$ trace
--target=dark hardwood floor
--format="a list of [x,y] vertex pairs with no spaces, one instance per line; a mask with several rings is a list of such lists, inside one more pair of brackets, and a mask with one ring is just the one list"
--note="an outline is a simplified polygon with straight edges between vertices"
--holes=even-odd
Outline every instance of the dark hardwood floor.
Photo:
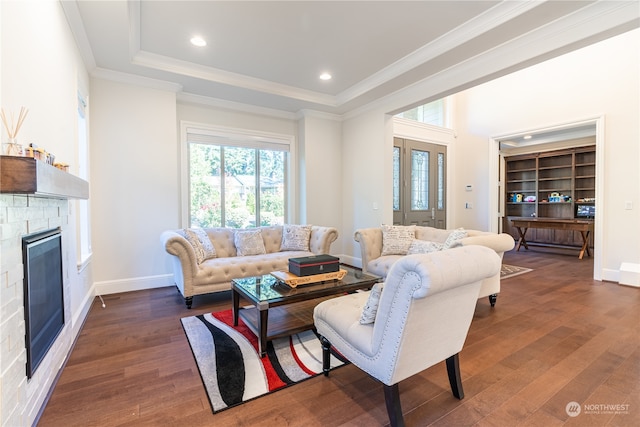
[[[491,308],[487,299],[479,299],[471,329],[460,358],[465,399],[458,401],[450,392],[444,362],[400,383],[401,400],[407,426],[640,426],[640,289],[592,280],[593,259],[578,260],[577,253],[534,247],[528,251],[506,253],[504,263],[533,268],[533,272],[503,280],[496,308]],[[193,310],[188,310],[174,287],[105,296],[106,309],[96,299],[73,350],[38,424],[43,426],[372,426],[388,424],[382,387],[352,365],[337,369],[327,378],[322,376],[213,415],[180,321],[181,317],[230,308],[230,292],[194,298]],[[570,402],[580,403],[581,414],[571,418],[565,409]]]

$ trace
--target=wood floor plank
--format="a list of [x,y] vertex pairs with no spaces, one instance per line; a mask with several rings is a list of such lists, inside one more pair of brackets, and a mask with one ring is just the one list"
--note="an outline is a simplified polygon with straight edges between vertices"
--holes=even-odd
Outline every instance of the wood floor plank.
[[[459,401],[451,393],[444,363],[438,364],[400,383],[400,396],[407,426],[479,426],[483,427],[632,426],[640,422],[640,328],[640,289],[592,280],[593,258],[578,259],[573,253],[537,248],[526,251],[505,253],[504,263],[530,268],[534,271],[503,280],[495,308],[485,299],[479,299],[471,328],[460,359],[465,399]],[[320,376],[237,407],[213,414],[179,318],[231,308],[230,292],[195,297],[192,311],[187,309],[176,288],[160,288],[105,296],[106,308],[95,302],[38,423],[39,427],[98,426],[292,426],[376,426],[389,425],[381,385],[351,364],[333,371],[328,378]],[[566,405],[573,400],[581,404],[625,404],[630,409],[625,413],[567,415]]]

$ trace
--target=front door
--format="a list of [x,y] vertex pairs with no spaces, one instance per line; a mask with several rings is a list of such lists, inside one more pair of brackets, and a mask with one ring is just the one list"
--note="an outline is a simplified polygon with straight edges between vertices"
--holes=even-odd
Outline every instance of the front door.
[[446,146],[399,138],[394,138],[393,173],[393,196],[394,224],[429,226],[442,229],[446,229],[446,205],[445,201],[446,189]]

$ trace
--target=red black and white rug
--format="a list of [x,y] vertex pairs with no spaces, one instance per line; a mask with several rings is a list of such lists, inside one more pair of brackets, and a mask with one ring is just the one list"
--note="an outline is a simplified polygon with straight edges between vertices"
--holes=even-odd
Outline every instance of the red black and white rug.
[[[266,356],[261,358],[258,353],[258,344],[256,336],[240,321],[237,327],[232,326],[232,310],[218,312],[182,318],[181,321],[190,345],[214,413],[226,409],[316,376],[322,373],[322,348],[317,335],[312,331],[307,331],[284,338],[279,338],[268,343]],[[342,365],[346,362],[332,353],[331,369]]]

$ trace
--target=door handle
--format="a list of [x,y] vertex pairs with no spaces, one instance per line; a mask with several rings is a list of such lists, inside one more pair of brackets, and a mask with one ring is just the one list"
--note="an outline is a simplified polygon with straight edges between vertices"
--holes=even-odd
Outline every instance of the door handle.
[[434,220],[435,220],[435,208],[432,208],[431,211],[431,219]]

